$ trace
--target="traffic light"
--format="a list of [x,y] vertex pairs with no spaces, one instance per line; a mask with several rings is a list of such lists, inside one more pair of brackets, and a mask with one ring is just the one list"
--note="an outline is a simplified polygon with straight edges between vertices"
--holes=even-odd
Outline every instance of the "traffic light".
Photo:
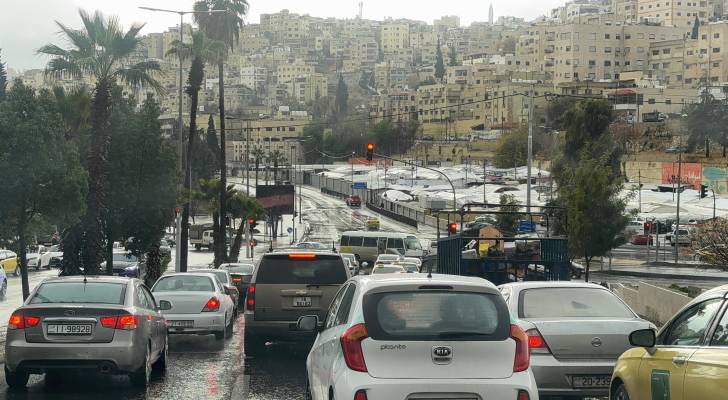
[[702,199],[708,196],[707,192],[708,188],[708,186],[706,185],[701,185],[700,190],[700,199]]
[[254,230],[257,225],[257,223],[255,219],[251,217],[249,217],[248,220],[248,226],[251,233],[253,233]]
[[369,143],[368,145],[367,143],[367,161],[371,162],[373,159],[373,157],[375,146],[373,143]]
[[651,222],[645,222],[644,225],[644,234],[650,234],[652,231],[652,226]]
[[458,224],[453,222],[448,225],[448,230],[449,234],[457,234],[458,228]]

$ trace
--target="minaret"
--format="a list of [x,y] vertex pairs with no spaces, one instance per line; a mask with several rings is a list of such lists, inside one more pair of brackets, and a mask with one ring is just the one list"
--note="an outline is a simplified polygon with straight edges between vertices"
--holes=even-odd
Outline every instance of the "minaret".
[[494,21],[494,16],[493,7],[492,3],[490,3],[489,12],[489,24],[492,25],[493,25]]

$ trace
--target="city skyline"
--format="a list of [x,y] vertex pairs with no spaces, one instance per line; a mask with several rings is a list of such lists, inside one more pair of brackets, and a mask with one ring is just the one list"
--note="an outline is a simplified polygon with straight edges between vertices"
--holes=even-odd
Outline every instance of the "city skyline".
[[[81,24],[77,13],[78,7],[91,11],[99,10],[108,15],[117,15],[124,27],[136,22],[147,23],[142,33],[161,32],[177,24],[178,17],[171,14],[153,13],[138,9],[139,5],[175,9],[191,9],[195,0],[131,0],[123,2],[99,0],[7,0],[6,11],[0,15],[0,26],[5,27],[0,33],[0,45],[3,60],[11,69],[20,70],[44,67],[46,60],[34,53],[36,49],[49,42],[58,42],[58,28],[53,21],[58,20],[71,27],[77,27]],[[452,15],[460,17],[462,25],[466,26],[474,22],[488,22],[489,4],[493,4],[495,19],[501,16],[515,16],[530,20],[546,14],[552,8],[564,4],[565,0],[546,0],[538,2],[538,7],[533,7],[533,0],[496,0],[489,2],[470,0],[457,0],[446,3],[433,4],[427,7],[413,7],[410,2],[388,2],[384,0],[364,0],[363,15],[365,19],[382,20],[388,17],[420,20],[430,23],[443,16]],[[251,0],[247,23],[258,23],[260,14],[273,13],[286,9],[293,13],[306,14],[316,17],[355,18],[358,12],[358,0],[346,2],[330,1],[311,3],[295,3],[288,0],[271,0],[260,3]],[[34,19],[32,33],[24,28],[30,13]],[[477,13],[472,12],[473,7],[481,11]]]

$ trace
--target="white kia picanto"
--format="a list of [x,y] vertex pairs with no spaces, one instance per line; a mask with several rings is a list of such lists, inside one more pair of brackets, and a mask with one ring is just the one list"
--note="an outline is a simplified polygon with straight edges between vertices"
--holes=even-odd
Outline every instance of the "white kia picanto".
[[297,328],[301,330],[317,330],[318,335],[307,359],[307,377],[306,398],[320,400],[416,400],[421,399],[538,400],[537,387],[529,366],[530,360],[527,335],[510,318],[506,304],[494,285],[482,279],[447,275],[403,274],[383,274],[353,277],[343,285],[332,302],[324,322],[316,316],[305,316],[298,319]]

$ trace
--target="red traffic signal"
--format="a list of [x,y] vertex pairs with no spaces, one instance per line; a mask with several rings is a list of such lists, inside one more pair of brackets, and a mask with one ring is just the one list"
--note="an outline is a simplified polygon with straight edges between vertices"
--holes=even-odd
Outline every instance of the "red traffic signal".
[[457,234],[458,228],[458,224],[456,223],[450,223],[448,226],[448,232],[451,234]]
[[256,224],[256,222],[254,218],[250,217],[249,217],[247,221],[248,223],[248,225],[252,225]]
[[370,163],[373,159],[373,154],[375,147],[376,146],[372,143],[368,143],[367,146],[367,161],[370,161]]

